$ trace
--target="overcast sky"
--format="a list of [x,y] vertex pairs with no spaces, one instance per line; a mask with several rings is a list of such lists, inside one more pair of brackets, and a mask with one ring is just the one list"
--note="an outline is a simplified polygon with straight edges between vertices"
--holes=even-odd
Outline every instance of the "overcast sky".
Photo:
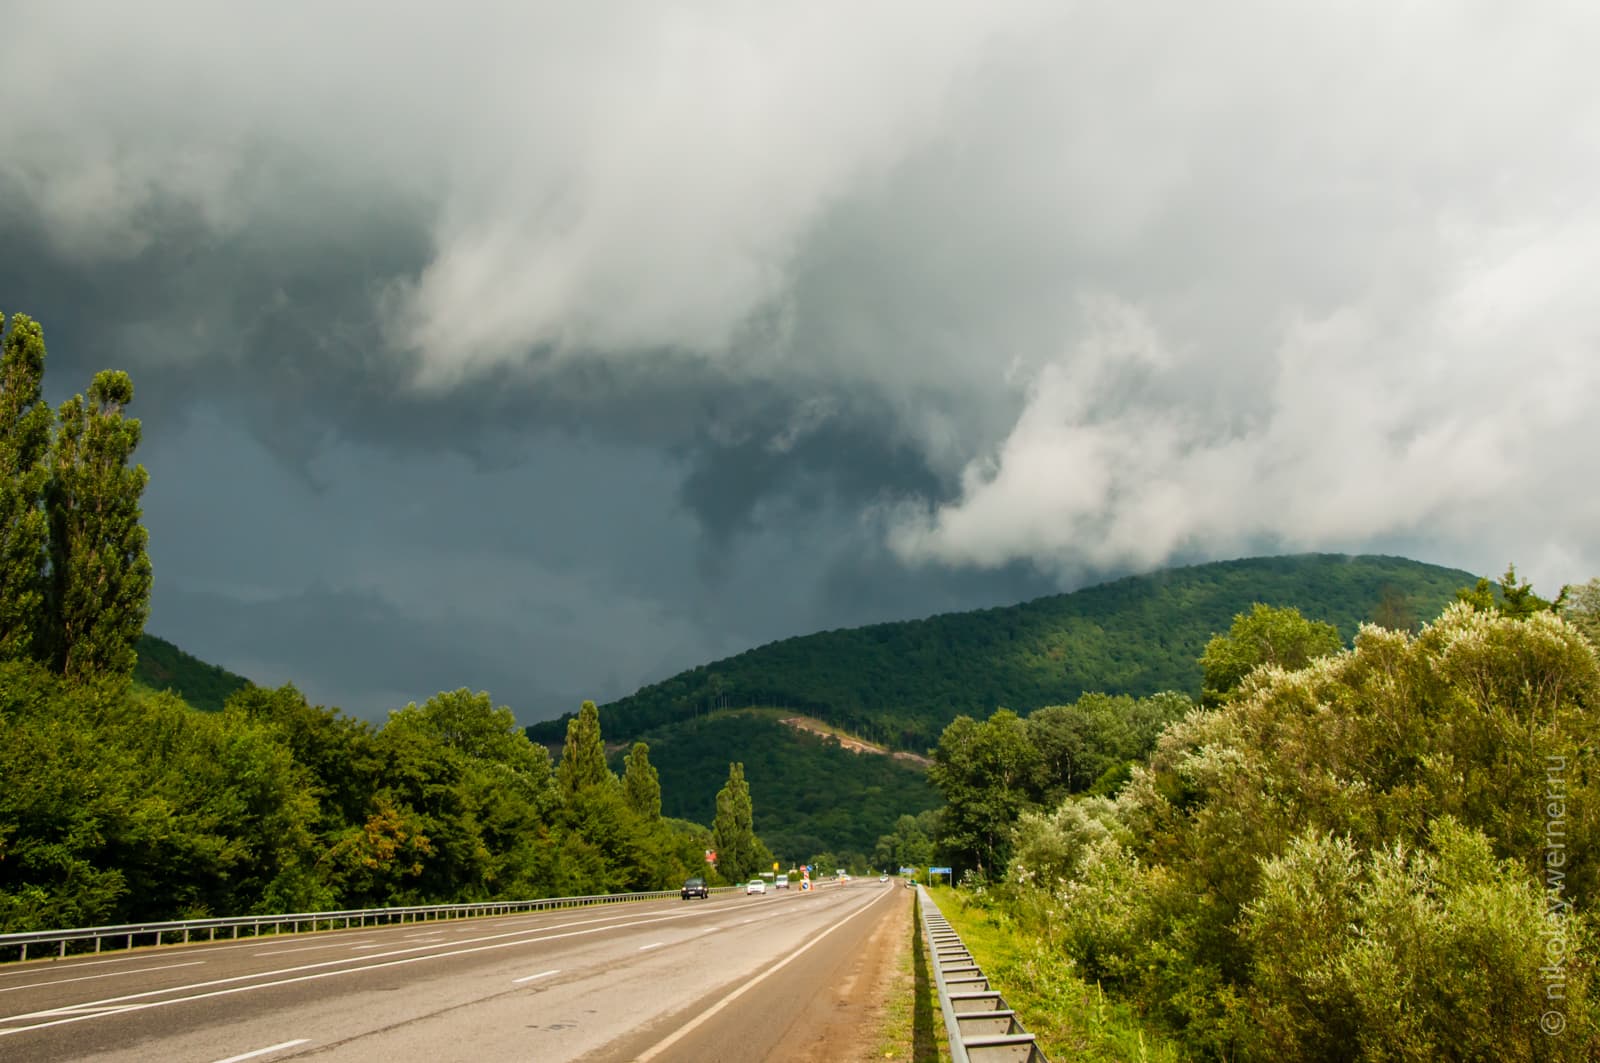
[[781,4],[628,2],[408,5],[0,0],[0,308],[42,320],[52,400],[82,389],[99,367],[132,372],[151,480],[144,506],[156,576],[149,630],[206,659],[371,719],[442,689],[486,689],[527,723],[792,633],[1020,600],[1175,563],[1304,550],[1383,551],[1495,575],[1511,560],[1544,592],[1600,574],[1595,409],[1600,392],[1600,8],[1587,2],[1151,3],[1043,0]]

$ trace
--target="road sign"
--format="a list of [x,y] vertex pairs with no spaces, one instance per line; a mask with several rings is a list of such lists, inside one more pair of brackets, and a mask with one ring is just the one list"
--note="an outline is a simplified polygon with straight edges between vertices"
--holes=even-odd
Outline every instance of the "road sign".
[[898,871],[898,874],[902,876],[914,876],[918,870],[913,867],[907,867],[901,866]]
[[933,867],[929,866],[928,870],[930,874],[941,874],[947,876],[951,876],[953,870],[949,867]]

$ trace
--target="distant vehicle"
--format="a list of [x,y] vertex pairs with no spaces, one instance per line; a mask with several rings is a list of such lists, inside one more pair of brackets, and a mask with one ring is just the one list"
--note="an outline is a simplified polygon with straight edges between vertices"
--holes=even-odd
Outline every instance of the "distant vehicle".
[[681,898],[686,900],[698,897],[704,899],[709,899],[709,889],[702,877],[691,877],[684,884],[680,892]]
[[776,878],[774,885],[774,889],[787,889],[791,886],[787,876],[781,876]]
[[764,894],[766,890],[766,885],[763,879],[752,879],[747,886],[747,895],[754,894]]
[[884,875],[880,875],[879,879],[880,883],[888,883],[888,877],[885,873]]

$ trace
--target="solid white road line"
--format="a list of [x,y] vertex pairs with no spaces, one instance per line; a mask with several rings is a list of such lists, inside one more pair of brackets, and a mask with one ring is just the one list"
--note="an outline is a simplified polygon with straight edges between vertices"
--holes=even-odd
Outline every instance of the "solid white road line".
[[113,977],[199,965],[203,965],[205,961],[191,961],[188,962],[90,975],[59,979],[45,982],[31,983],[0,988],[1,993],[89,980],[95,980]]
[[257,1050],[232,1056],[216,1061],[216,1063],[242,1063],[242,1061],[256,1058],[308,1043],[309,1039],[302,1038],[281,1043]]
[[513,984],[520,984],[551,976],[559,973],[559,969],[552,969],[535,974],[518,978],[513,980]]
[[648,951],[659,947],[665,943],[663,942],[656,942],[639,947],[638,951]]
[[357,947],[348,942],[339,942],[316,945],[302,946],[297,948],[279,949],[251,953],[250,956],[270,956],[283,955],[309,951],[323,950],[335,948]]
[[741,984],[739,988],[666,1038],[636,1057],[634,1063],[646,1063],[660,1054],[721,1011],[747,992],[788,965],[822,941],[826,936],[875,905],[876,901],[889,894],[883,894],[862,906],[822,932],[778,963],[754,978]]

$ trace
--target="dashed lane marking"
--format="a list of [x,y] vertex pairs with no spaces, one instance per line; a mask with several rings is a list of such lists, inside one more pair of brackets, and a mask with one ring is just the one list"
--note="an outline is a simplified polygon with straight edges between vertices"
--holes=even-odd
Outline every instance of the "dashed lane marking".
[[514,984],[520,984],[548,977],[559,973],[559,969],[553,969],[522,977],[513,980]]
[[284,1042],[264,1048],[232,1056],[216,1061],[216,1063],[241,1063],[246,1060],[254,1059],[308,1043],[309,1039],[303,1038]]

